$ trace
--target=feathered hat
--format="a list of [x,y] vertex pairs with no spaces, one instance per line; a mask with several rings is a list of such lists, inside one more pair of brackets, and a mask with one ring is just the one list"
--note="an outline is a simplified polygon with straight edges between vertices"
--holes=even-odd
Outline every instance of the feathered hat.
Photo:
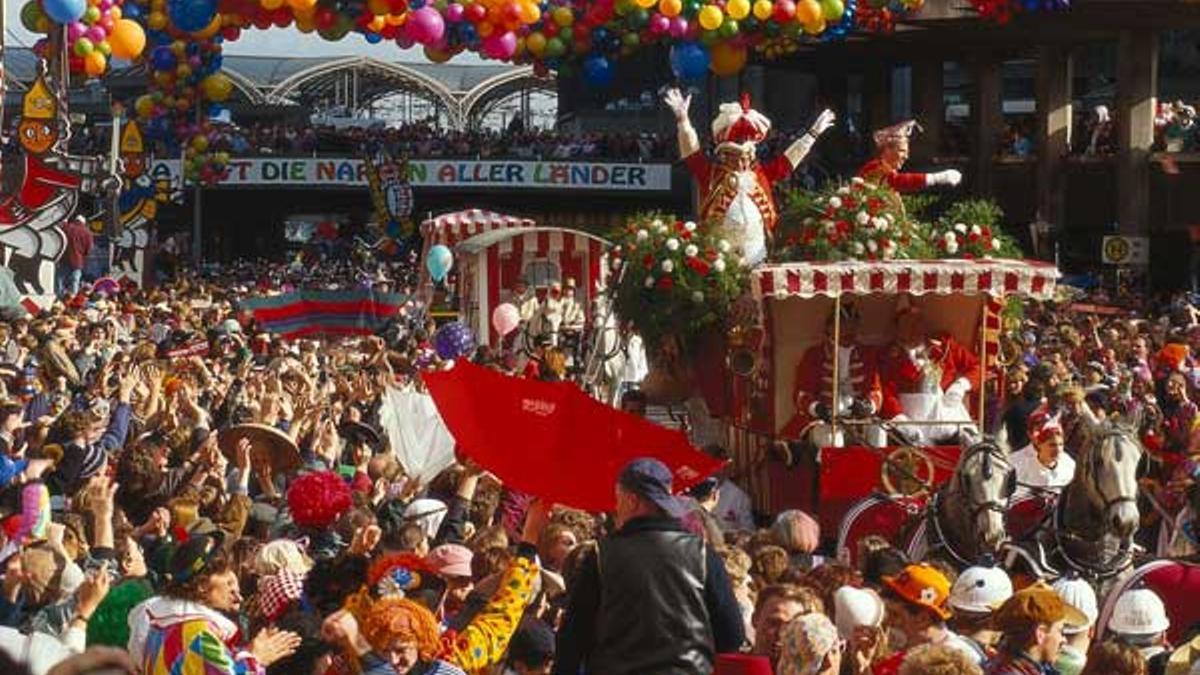
[[922,131],[920,125],[914,120],[907,120],[875,131],[873,135],[873,140],[877,146],[882,146],[895,141],[905,140],[911,137],[914,131]]
[[759,112],[751,108],[749,94],[743,93],[739,102],[720,104],[717,115],[712,124],[713,138],[718,143],[758,143],[765,139],[771,127],[771,121]]

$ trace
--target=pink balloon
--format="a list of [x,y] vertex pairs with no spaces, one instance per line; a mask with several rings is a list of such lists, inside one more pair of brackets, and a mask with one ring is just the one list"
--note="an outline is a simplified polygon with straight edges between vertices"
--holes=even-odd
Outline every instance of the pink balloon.
[[672,37],[681,38],[687,33],[689,24],[687,20],[681,16],[678,16],[670,20],[670,25],[669,29]]
[[516,51],[517,41],[516,35],[512,31],[508,31],[501,33],[495,33],[484,40],[482,44],[482,48],[485,55],[491,58],[499,60],[506,60],[511,58]]
[[463,19],[465,10],[461,4],[456,2],[448,4],[445,14],[445,19],[453,23],[459,22]]
[[433,7],[425,6],[410,13],[408,20],[405,25],[408,36],[415,42],[423,44],[432,44],[442,39],[445,31],[445,25],[441,14]]
[[102,27],[95,25],[87,29],[85,36],[94,43],[98,43],[107,39],[107,34]]
[[520,313],[517,307],[509,303],[503,303],[495,308],[492,314],[492,324],[501,337],[506,336],[516,329],[520,322]]
[[77,22],[71,22],[67,27],[68,41],[72,43],[85,35],[88,29],[81,22],[75,21]]
[[664,15],[656,12],[651,18],[648,27],[651,34],[656,35],[661,35],[666,33],[670,30],[671,23],[670,19]]

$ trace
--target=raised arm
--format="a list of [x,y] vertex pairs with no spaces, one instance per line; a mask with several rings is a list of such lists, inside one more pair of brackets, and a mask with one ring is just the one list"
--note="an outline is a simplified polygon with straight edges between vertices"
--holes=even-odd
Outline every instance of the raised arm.
[[681,159],[685,159],[699,151],[700,147],[699,139],[696,131],[691,123],[688,113],[692,95],[684,95],[678,88],[672,87],[664,95],[663,100],[672,111],[675,117],[677,125],[678,145]]

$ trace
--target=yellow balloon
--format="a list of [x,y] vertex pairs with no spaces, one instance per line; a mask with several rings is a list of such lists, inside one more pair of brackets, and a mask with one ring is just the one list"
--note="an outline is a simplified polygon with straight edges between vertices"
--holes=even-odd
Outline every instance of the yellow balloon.
[[209,141],[207,137],[202,135],[198,135],[193,137],[191,145],[199,154],[205,152],[209,146]]
[[765,21],[771,17],[773,13],[773,3],[769,0],[756,0],[753,5],[753,12],[755,17],[761,21]]
[[750,0],[727,0],[725,11],[734,20],[741,20],[745,18],[750,14],[751,8]]
[[216,34],[222,28],[222,21],[221,16],[218,12],[208,26],[201,30],[190,34],[194,38],[198,40],[206,40]]
[[385,21],[386,25],[394,26],[398,26],[402,25],[406,22],[407,16],[403,14],[398,15],[394,14],[389,14],[385,16]]
[[525,45],[530,54],[540,58],[544,53],[546,45],[546,37],[540,32],[533,32],[528,35],[525,40]]
[[112,34],[108,37],[113,56],[128,60],[133,59],[140,55],[145,47],[146,39],[145,33],[137,22],[126,19],[116,20]]
[[720,8],[714,5],[706,5],[699,11],[698,18],[701,27],[707,30],[715,30],[721,26],[724,16]]
[[123,17],[123,13],[121,7],[117,6],[111,6],[109,10],[109,16],[114,22],[119,21]]
[[653,7],[657,4],[657,0],[635,0],[635,4],[639,7],[646,9],[649,9]]
[[154,109],[154,101],[149,94],[139,96],[135,101],[134,108],[139,118],[146,119],[150,117]]
[[156,11],[152,11],[147,18],[147,25],[154,30],[163,30],[167,24],[167,18],[162,12]]
[[305,34],[312,33],[315,29],[315,21],[314,17],[311,13],[307,15],[296,14],[294,23],[296,27],[300,32]]
[[288,0],[288,4],[295,10],[315,10],[316,0]]
[[200,83],[201,89],[206,99],[216,102],[221,102],[227,100],[232,93],[233,85],[231,80],[222,73],[218,72],[204,78]]
[[382,31],[387,25],[385,15],[376,15],[368,24],[368,29],[373,32],[378,33]]
[[537,3],[526,0],[519,4],[520,16],[520,22],[527,25],[535,23],[541,18],[541,11]]
[[273,11],[279,8],[284,4],[284,0],[260,0],[261,4],[263,8],[269,11]]
[[682,0],[659,0],[659,11],[666,17],[673,18],[679,15],[683,10]]
[[826,31],[827,23],[823,16],[818,16],[816,20],[808,23],[803,24],[803,28],[804,32],[810,35],[818,35]]

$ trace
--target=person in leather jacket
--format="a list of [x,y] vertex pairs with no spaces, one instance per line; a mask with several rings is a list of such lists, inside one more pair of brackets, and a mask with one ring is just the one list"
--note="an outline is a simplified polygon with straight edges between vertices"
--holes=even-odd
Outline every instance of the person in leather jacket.
[[558,640],[554,675],[596,674],[601,675],[706,675],[712,672],[716,653],[735,652],[745,643],[744,628],[738,605],[721,558],[699,537],[686,531],[677,519],[685,511],[672,495],[672,473],[660,460],[641,457],[628,463],[619,474],[616,490],[615,532],[600,543],[598,553],[584,563],[570,595]]

